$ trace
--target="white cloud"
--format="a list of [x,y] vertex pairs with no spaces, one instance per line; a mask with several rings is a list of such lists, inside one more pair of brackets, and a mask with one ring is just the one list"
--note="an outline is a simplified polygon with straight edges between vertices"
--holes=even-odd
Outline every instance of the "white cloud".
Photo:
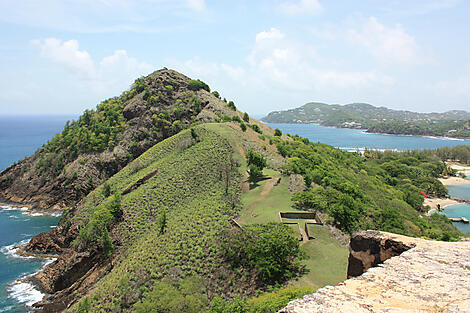
[[[321,58],[313,47],[291,39],[277,28],[271,28],[270,30],[261,32],[256,35],[252,48],[242,64],[238,65],[219,64],[202,60],[198,58],[193,58],[182,63],[174,60],[169,62],[174,68],[192,77],[203,79],[220,92],[223,97],[233,97],[242,104],[241,109],[249,109],[252,113],[257,113],[280,109],[293,104],[297,106],[308,101],[323,99],[328,102],[335,101],[342,102],[362,100],[354,95],[361,90],[365,93],[369,90],[381,90],[386,86],[394,85],[394,79],[376,70],[353,71],[337,68],[336,62]],[[266,107],[256,107],[258,99],[264,99],[260,102],[269,103]]]
[[416,64],[425,62],[425,60],[420,54],[419,47],[414,37],[408,34],[400,24],[395,25],[395,27],[390,28],[378,22],[378,20],[374,17],[370,17],[362,26],[360,30],[354,29],[348,31],[348,36],[351,41],[364,47],[377,59],[383,62],[388,63]]
[[277,29],[273,27],[271,27],[269,31],[263,31],[261,32],[256,35],[256,42],[262,41],[263,40],[276,39],[280,39],[284,38],[284,34],[282,33]]
[[317,14],[322,12],[324,7],[320,4],[318,0],[300,0],[295,3],[291,1],[281,3],[279,7],[280,12],[287,15],[302,15]]
[[126,50],[117,50],[111,55],[104,57],[96,64],[89,53],[84,50],[80,50],[78,41],[74,40],[62,41],[55,38],[49,38],[42,40],[33,40],[32,44],[39,49],[40,56],[54,64],[57,68],[65,70],[69,75],[68,80],[77,86],[92,90],[99,94],[108,95],[120,92],[128,87],[131,82],[136,78],[153,70],[153,66],[149,64],[128,56]]
[[78,43],[76,40],[70,40],[62,43],[60,40],[53,38],[48,38],[42,41],[40,40],[34,40],[30,42],[39,48],[41,57],[43,57],[63,66],[77,74],[87,76],[91,78],[95,75],[95,70],[92,59],[87,51],[80,51]]
[[194,10],[198,11],[202,11],[206,10],[206,5],[204,0],[187,0],[187,3],[188,7]]

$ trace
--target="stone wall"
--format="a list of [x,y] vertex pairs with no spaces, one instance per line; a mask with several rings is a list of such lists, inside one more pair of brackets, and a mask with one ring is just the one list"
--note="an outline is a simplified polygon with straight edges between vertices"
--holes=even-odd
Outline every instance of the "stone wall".
[[393,237],[383,236],[383,233],[376,231],[364,231],[353,234],[350,240],[347,277],[349,278],[358,276],[362,274],[370,268],[382,263],[389,258],[399,255],[405,251],[415,247],[415,243],[411,242],[406,243]]
[[327,286],[319,289],[314,293],[290,302],[285,308],[279,311],[283,313],[342,312],[360,313],[381,312],[470,312],[470,242],[445,242],[431,241],[382,232],[374,231],[364,231],[353,235],[350,246],[350,268],[348,272],[350,276],[361,275],[349,279],[336,286]]

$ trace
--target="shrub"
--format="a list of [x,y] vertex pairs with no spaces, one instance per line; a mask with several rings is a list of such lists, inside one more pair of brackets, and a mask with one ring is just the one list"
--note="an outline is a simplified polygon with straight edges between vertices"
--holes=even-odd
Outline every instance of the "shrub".
[[256,124],[249,124],[249,127],[253,129],[254,131],[259,133],[262,134],[262,132],[258,125]]
[[109,197],[111,193],[111,189],[110,185],[106,182],[105,182],[103,191],[103,195],[105,198]]
[[232,115],[232,120],[233,122],[237,122],[241,123],[242,121],[239,116],[235,115],[233,117]]
[[199,80],[190,80],[188,87],[190,90],[197,91],[201,89],[203,89],[209,92],[210,92],[210,87],[205,83],[198,79]]
[[246,131],[247,127],[245,123],[241,122],[240,125],[241,130],[244,132]]
[[282,136],[282,131],[280,129],[276,128],[274,132],[274,136]]
[[248,113],[245,112],[243,115],[243,120],[248,123],[249,123],[249,118],[250,120]]
[[216,295],[212,301],[210,306],[209,313],[248,313],[247,305],[245,300],[239,296],[237,296],[230,300],[227,300]]
[[242,230],[233,233],[229,235],[223,244],[224,254],[226,258],[234,267],[238,267],[255,269],[259,279],[269,284],[273,284],[283,282],[291,278],[299,272],[301,268],[299,262],[303,257],[298,239],[294,236],[292,231],[288,226],[278,223],[270,223],[266,224],[258,224],[243,226]]
[[250,149],[247,153],[247,160],[248,166],[253,165],[254,165],[259,168],[262,169],[267,166],[267,162],[264,156],[251,150]]
[[220,99],[221,98],[219,93],[217,92],[219,91],[213,91],[212,94],[216,97]]
[[236,107],[233,101],[229,101],[227,105],[233,110],[235,111],[236,109]]
[[284,307],[291,301],[302,297],[307,294],[313,293],[316,290],[310,287],[306,287],[288,286],[289,287],[282,288],[272,292],[266,292],[256,297],[247,300],[248,312],[253,313],[267,313],[276,312]]
[[119,219],[122,215],[123,213],[121,207],[121,195],[119,192],[115,192],[117,193],[114,193],[112,200],[108,206],[108,209],[115,219]]
[[253,183],[256,183],[262,175],[262,169],[254,165],[250,165],[249,168],[249,181]]
[[164,313],[177,312],[198,313],[205,310],[209,302],[205,293],[205,289],[200,278],[196,277],[189,277],[179,281],[173,282],[166,280],[160,281],[155,283],[150,292],[145,294],[143,300],[142,300],[134,305],[134,312],[143,313]]

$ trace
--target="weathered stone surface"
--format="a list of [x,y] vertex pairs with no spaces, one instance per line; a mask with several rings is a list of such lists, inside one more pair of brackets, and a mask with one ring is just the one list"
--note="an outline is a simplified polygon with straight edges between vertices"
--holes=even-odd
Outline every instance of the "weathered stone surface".
[[[356,242],[352,252],[361,253],[363,257],[376,258],[377,250],[369,255],[371,241],[377,243],[382,243],[390,249],[381,251],[386,254],[395,249],[410,247],[410,249],[369,269],[359,277],[349,279],[337,286],[328,286],[320,289],[316,292],[291,302],[280,312],[287,313],[330,312],[470,312],[470,242],[439,242],[413,238],[382,232],[366,231],[352,237],[366,239],[363,244]],[[354,262],[368,263],[356,257]]]

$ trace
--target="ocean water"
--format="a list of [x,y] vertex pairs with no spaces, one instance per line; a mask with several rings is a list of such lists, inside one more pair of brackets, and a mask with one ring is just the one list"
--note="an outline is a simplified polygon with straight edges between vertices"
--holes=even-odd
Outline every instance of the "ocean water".
[[0,172],[15,162],[32,154],[56,134],[62,130],[67,120],[75,119],[77,116],[0,116]]
[[[457,218],[461,217],[465,217],[470,220],[470,203],[462,203],[456,205],[448,206],[444,208],[444,214],[449,217],[453,217]],[[464,199],[470,200],[470,184],[465,185],[458,185],[448,186],[449,194],[454,197]],[[470,224],[458,223],[453,223],[458,229],[464,233],[470,233]]]
[[[43,259],[20,257],[15,254],[15,245],[25,243],[35,235],[49,230],[57,224],[59,217],[49,216],[35,216],[27,215],[24,209],[19,209],[6,206],[0,206],[0,312],[28,312],[31,304],[42,299],[42,294],[31,285],[18,280],[37,271],[51,260]],[[0,116],[0,172],[13,163],[33,153],[56,133],[61,131],[66,121],[73,118],[72,116]]]
[[29,257],[21,257],[15,254],[16,250],[15,245],[25,243],[35,235],[42,232],[50,231],[52,227],[57,224],[59,217],[51,216],[35,216],[27,215],[24,209],[17,209],[6,206],[0,206],[0,312],[27,312],[30,305],[42,299],[42,294],[31,285],[31,284],[19,281],[18,279],[29,275],[37,271],[48,262],[50,262],[50,259],[41,259]]
[[445,146],[454,146],[463,144],[470,145],[470,140],[465,140],[449,138],[410,136],[402,136],[383,134],[373,134],[367,133],[363,130],[339,128],[328,127],[311,124],[283,124],[265,123],[274,128],[278,128],[284,133],[288,133],[292,135],[297,134],[308,139],[313,142],[320,142],[331,145],[338,148],[349,151],[361,150],[365,148],[398,150],[401,151],[415,149],[433,149]]

